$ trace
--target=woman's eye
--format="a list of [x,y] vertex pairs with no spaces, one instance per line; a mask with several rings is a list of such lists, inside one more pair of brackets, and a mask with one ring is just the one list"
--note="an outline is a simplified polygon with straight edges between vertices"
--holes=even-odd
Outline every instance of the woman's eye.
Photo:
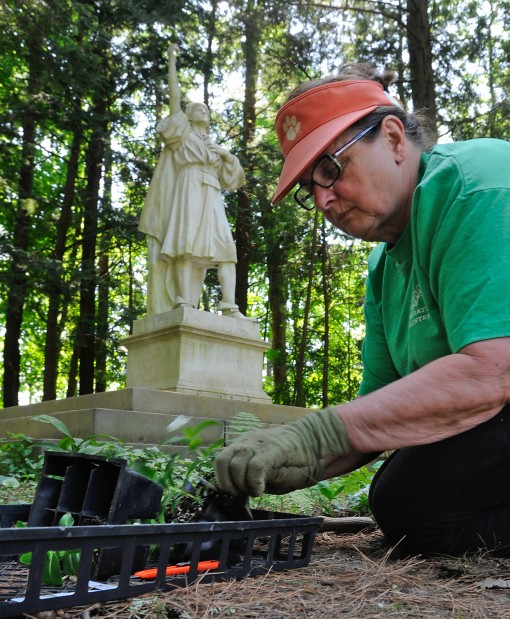
[[333,159],[329,157],[320,162],[315,171],[314,177],[316,178],[317,182],[334,182],[338,177],[340,173],[340,167],[337,162]]

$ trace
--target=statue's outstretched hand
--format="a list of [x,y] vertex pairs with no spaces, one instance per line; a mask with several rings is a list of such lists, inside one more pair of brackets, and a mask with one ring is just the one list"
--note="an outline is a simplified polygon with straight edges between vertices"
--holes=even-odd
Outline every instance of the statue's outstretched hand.
[[318,483],[323,467],[323,459],[329,456],[343,456],[351,453],[352,448],[343,423],[333,409],[328,408],[316,413],[311,413],[299,420],[270,429],[247,432],[221,451],[215,462],[216,477],[219,487],[224,491],[233,495],[247,494],[253,496],[259,496],[265,492],[276,494],[281,494]]

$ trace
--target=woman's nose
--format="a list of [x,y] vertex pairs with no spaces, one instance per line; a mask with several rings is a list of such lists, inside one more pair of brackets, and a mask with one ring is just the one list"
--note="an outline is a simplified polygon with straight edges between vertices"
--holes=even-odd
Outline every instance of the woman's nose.
[[314,200],[316,208],[322,211],[325,209],[328,202],[331,199],[333,192],[334,194],[333,187],[325,188],[318,185],[314,185]]

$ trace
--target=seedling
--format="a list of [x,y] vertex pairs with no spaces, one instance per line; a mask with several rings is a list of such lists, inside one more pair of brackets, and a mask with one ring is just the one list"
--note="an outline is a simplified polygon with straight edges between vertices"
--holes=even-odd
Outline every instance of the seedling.
[[[44,585],[62,586],[63,582],[63,575],[72,576],[77,575],[80,558],[80,550],[69,550],[67,551],[48,551],[46,555],[43,571],[42,581]],[[71,514],[67,513],[60,518],[58,525],[63,527],[74,526],[74,519]],[[21,555],[19,559],[22,564],[30,566],[32,561],[32,551]],[[18,521],[15,525],[19,528],[27,527],[25,523]]]

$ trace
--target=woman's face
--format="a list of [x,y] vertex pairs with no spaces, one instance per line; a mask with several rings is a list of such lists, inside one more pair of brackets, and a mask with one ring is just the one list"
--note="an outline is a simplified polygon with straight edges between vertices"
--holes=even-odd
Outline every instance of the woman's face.
[[[332,224],[350,236],[368,241],[385,241],[394,244],[403,232],[408,222],[414,189],[416,185],[420,158],[420,150],[407,140],[402,124],[396,117],[388,116],[382,122],[376,138],[372,141],[358,141],[338,157],[343,167],[341,175],[331,187],[324,188],[314,184],[314,195],[315,205]],[[331,155],[354,136],[355,132],[349,129],[336,139],[324,152]],[[310,166],[301,177],[301,181],[309,180],[312,166]]]

